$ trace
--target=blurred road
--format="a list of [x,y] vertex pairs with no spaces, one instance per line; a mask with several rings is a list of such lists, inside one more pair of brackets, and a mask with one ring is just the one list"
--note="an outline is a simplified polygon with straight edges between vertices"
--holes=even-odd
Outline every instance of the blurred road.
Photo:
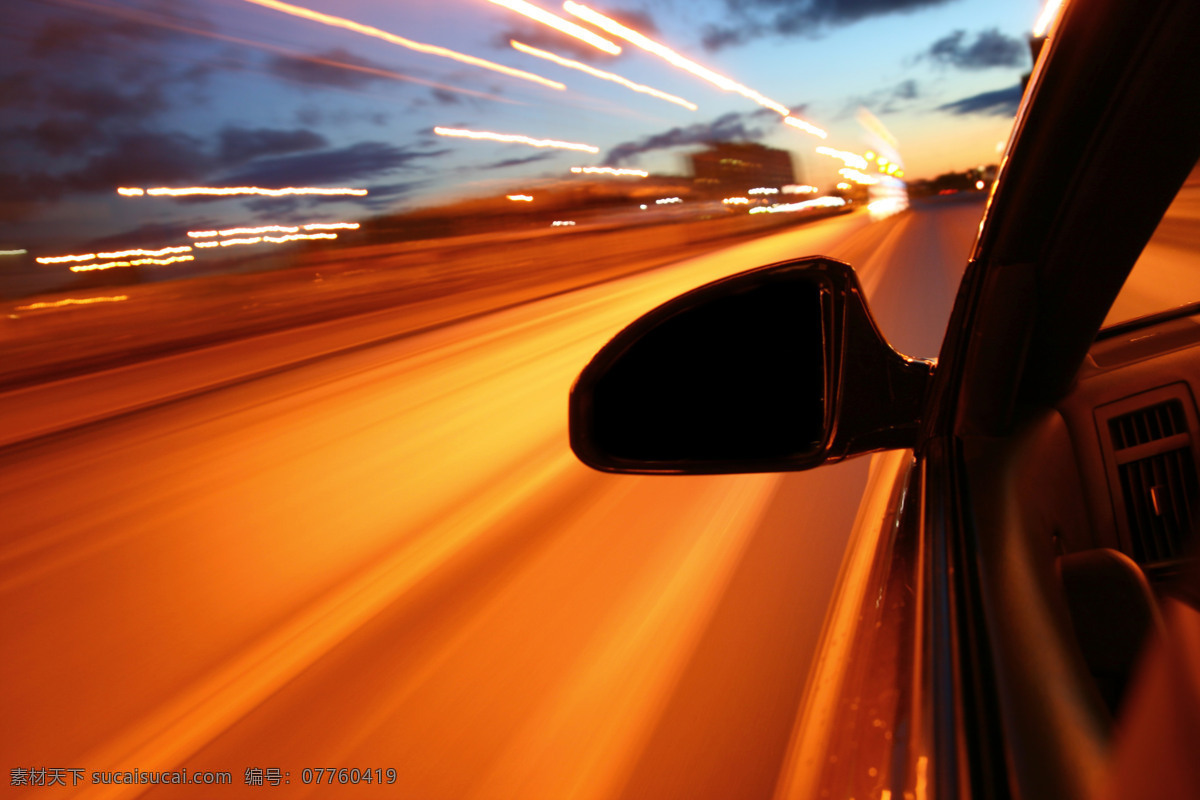
[[[685,478],[606,476],[580,466],[566,449],[566,394],[575,375],[606,339],[646,309],[701,282],[785,258],[819,252],[856,264],[880,325],[902,353],[935,356],[982,207],[979,203],[932,204],[873,224],[862,213],[833,218],[677,264],[222,385],[0,450],[0,599],[3,768],[83,770],[73,797],[388,796],[406,798],[770,798],[866,476],[867,458],[804,474]],[[19,392],[0,400],[34,418],[93,398],[134,409],[158,381],[230,370],[254,351],[219,348],[166,362]],[[94,771],[230,771],[232,786],[92,786]],[[305,768],[384,769],[351,789],[305,783]],[[286,786],[247,787],[247,769],[277,769]],[[371,315],[340,324],[382,329],[403,321]],[[309,334],[295,334],[296,355],[313,346]]]

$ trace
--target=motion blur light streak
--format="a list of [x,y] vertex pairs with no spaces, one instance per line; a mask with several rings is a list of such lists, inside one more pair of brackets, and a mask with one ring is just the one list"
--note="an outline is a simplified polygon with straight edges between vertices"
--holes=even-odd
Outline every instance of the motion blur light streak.
[[191,261],[195,259],[193,255],[182,255],[163,259],[155,258],[145,258],[128,261],[119,261],[103,262],[95,264],[77,265],[70,268],[72,272],[86,272],[145,265],[168,265],[174,263]]
[[571,172],[577,174],[604,174],[616,176],[648,177],[649,173],[645,170],[625,168],[599,167],[572,167]]
[[820,128],[796,117],[789,115],[783,120],[784,123],[814,135],[822,139],[827,138],[827,132]]
[[207,196],[225,196],[256,195],[276,197],[294,195],[357,196],[365,196],[369,193],[367,189],[344,188],[292,187],[269,189],[258,187],[199,187],[177,188],[160,187],[151,189],[129,188],[122,187],[117,189],[118,194],[125,196],[141,196],[145,195],[177,197],[198,195]]
[[595,77],[617,83],[634,91],[650,95],[684,107],[694,111],[698,108],[695,104],[681,98],[629,80],[619,75],[592,67],[516,41],[510,39],[510,45],[518,51],[544,59],[568,68],[579,70]]
[[722,204],[733,205],[748,205],[750,202],[749,198],[743,197],[729,197],[722,200]]
[[548,87],[563,90],[565,85],[525,71],[515,69],[439,46],[420,43],[379,29],[343,18],[325,14],[275,0],[243,0],[245,2],[254,4],[337,28],[341,28],[372,37],[421,53],[443,57],[517,78],[535,82]]
[[619,46],[576,24],[561,18],[524,0],[487,0],[492,3],[509,9],[589,44],[596,48],[612,55],[617,55],[622,51]]
[[[277,233],[296,234],[302,229],[306,231],[335,230],[356,230],[360,228],[360,223],[338,222],[332,223],[310,223],[302,226],[270,225],[254,227],[241,227],[216,230],[187,231],[187,236],[192,238],[205,239],[227,236],[252,235],[270,233]],[[213,246],[207,243],[197,243],[196,246]]]
[[750,213],[777,213],[794,212],[812,208],[837,207],[845,206],[846,202],[843,198],[828,196],[793,203],[780,204],[752,209]]
[[0,256],[12,256],[26,254],[28,251],[24,249],[17,249],[15,250],[0,250]]
[[[788,119],[792,119],[788,108],[732,80],[702,66],[618,22],[583,5],[567,0],[563,6],[566,11],[579,17],[602,29],[662,58],[668,62],[727,91],[735,92],[765,107],[773,110]],[[800,127],[805,126],[813,128],[805,122]]]
[[842,160],[847,167],[852,167],[861,170],[868,167],[867,159],[862,156],[852,152],[840,150],[825,146],[818,146],[815,151],[820,154],[827,155]]
[[443,136],[474,139],[479,140],[489,140],[508,143],[516,143],[543,148],[556,148],[595,153],[599,153],[599,148],[588,144],[574,143],[545,139],[536,139],[523,135],[505,134],[438,127],[434,127],[434,133]]
[[129,299],[127,295],[116,296],[85,298],[78,299],[72,298],[56,301],[46,302],[38,302],[23,306],[18,306],[15,310],[22,311],[35,310],[80,305],[87,305],[100,303],[124,301]]
[[677,197],[671,197],[655,200],[656,204],[662,205],[671,204],[677,204],[683,202],[681,198]]
[[532,202],[534,198],[529,195],[521,195],[515,194],[513,195],[508,195],[506,196],[508,200],[518,202]]
[[312,233],[308,234],[292,233],[281,236],[257,236],[253,237],[224,239],[217,242],[209,241],[197,244],[197,246],[210,248],[218,245],[222,247],[266,243],[280,244],[293,241],[308,240],[330,240],[339,238],[336,233]]
[[192,248],[186,245],[162,248],[157,250],[134,249],[122,251],[94,253],[79,255],[69,255],[54,257],[40,257],[35,260],[42,264],[50,264],[65,263],[75,261],[88,261],[98,259],[119,259],[134,256],[144,256],[155,257],[165,255],[190,252]]
[[878,179],[854,169],[845,167],[839,170],[839,174],[850,180],[863,185],[870,185],[878,183]]
[[749,190],[747,194],[756,195],[770,195],[779,193],[779,189],[771,187],[757,187]]
[[1036,21],[1032,33],[1035,38],[1046,36],[1055,21],[1056,21],[1062,4],[1062,0],[1046,0],[1045,6]]
[[361,227],[359,223],[338,222],[336,223],[311,223],[303,226],[303,230],[335,230],[339,229],[352,230],[356,230]]
[[272,225],[253,228],[235,228],[220,230],[190,231],[186,234],[192,238],[208,238],[220,236],[233,236],[247,234],[258,234],[272,232],[295,233],[301,229],[297,226],[284,226]]

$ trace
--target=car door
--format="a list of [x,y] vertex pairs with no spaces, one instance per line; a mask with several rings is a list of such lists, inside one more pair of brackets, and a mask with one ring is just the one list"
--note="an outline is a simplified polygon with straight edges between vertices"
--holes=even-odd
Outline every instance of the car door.
[[[1092,525],[1080,485],[1082,472],[1094,468],[1057,408],[1070,398],[1085,357],[1115,296],[1170,201],[1200,157],[1200,62],[1194,42],[1200,30],[1200,15],[1194,3],[1089,2],[1066,8],[1039,61],[955,307],[931,386],[923,437],[902,490],[906,506],[876,554],[875,574],[862,598],[855,649],[845,662],[860,668],[839,690],[840,731],[834,731],[821,756],[807,755],[821,770],[791,785],[788,796],[865,796],[1094,797],[1104,793],[1116,710],[1106,706],[1081,650],[1061,562],[1063,534]],[[1122,592],[1116,580],[1103,591]],[[1200,371],[1196,357],[1186,369]]]

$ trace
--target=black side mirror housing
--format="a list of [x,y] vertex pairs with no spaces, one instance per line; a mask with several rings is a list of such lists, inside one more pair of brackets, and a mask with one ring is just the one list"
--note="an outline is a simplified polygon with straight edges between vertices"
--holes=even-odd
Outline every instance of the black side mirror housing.
[[933,363],[901,356],[881,336],[869,312],[852,267],[820,256],[775,264],[722,279],[679,296],[641,317],[611,340],[584,369],[570,393],[570,437],[572,449],[585,464],[606,472],[653,474],[705,474],[803,470],[866,452],[914,445]]

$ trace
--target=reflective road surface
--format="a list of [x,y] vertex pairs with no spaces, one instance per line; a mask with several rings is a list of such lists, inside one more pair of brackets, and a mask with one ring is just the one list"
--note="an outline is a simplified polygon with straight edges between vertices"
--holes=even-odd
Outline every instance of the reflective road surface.
[[[4,769],[61,770],[72,797],[353,797],[382,794],[402,798],[760,798],[774,791],[870,459],[799,474],[687,478],[607,476],[576,463],[566,444],[566,394],[576,374],[608,337],[653,305],[705,281],[784,258],[816,253],[847,259],[858,269],[881,327],[902,353],[935,356],[982,207],[981,203],[935,204],[873,224],[861,213],[813,223],[674,265],[388,340],[398,314],[377,314],[269,338],[273,351],[308,360],[294,368],[249,369],[268,344],[249,341],[0,396],[0,413],[13,422],[0,453],[0,618],[3,628],[0,743]],[[186,769],[189,780],[228,772],[228,786],[95,785],[95,773]],[[333,338],[357,336],[382,343],[309,359]],[[316,768],[345,767],[352,786]],[[21,442],[22,431],[52,431],[60,432]]]

